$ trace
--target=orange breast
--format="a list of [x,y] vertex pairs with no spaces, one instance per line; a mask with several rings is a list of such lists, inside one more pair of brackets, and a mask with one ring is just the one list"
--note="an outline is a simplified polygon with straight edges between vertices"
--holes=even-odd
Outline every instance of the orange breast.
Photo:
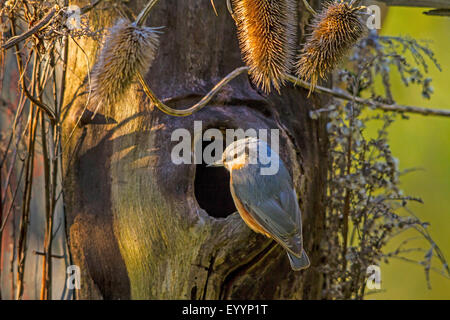
[[245,162],[246,161],[242,161],[240,162],[233,162],[231,166],[231,169],[234,170],[238,170],[242,168],[243,166],[244,168]]
[[254,231],[258,233],[260,233],[266,236],[267,237],[272,238],[268,232],[261,226],[258,223],[250,214],[245,208],[244,206],[235,193],[232,184],[232,173],[231,175],[230,186],[231,194],[240,215],[246,224]]

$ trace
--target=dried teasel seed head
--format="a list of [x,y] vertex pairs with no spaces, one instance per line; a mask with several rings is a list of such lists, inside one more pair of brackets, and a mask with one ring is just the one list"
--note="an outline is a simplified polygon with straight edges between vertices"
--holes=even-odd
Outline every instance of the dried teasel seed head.
[[365,7],[356,7],[341,0],[326,3],[322,11],[315,16],[312,25],[312,32],[308,38],[302,51],[296,67],[298,76],[306,81],[310,81],[311,85],[310,92],[313,91],[319,78],[325,79],[327,75],[333,70],[348,52],[364,34],[366,29],[360,18],[360,11]]
[[92,71],[92,97],[91,101],[96,107],[96,111],[101,106],[109,107],[119,102],[136,77],[137,73],[145,74],[150,67],[155,57],[159,42],[158,29],[154,28],[137,26],[137,24],[121,19],[110,30],[109,35],[106,37],[104,45],[99,55],[97,62]]
[[238,32],[238,36],[244,61],[250,68],[249,74],[253,82],[267,93],[271,91],[272,85],[278,92],[283,82],[284,74],[289,72],[292,66],[295,53],[296,35],[296,20],[297,2],[294,0],[233,0],[234,17],[236,21]]

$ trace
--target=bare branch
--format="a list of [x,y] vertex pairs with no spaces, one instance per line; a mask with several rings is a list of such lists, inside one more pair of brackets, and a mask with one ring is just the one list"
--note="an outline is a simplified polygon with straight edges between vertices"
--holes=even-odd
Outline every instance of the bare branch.
[[433,10],[432,10],[424,12],[424,14],[432,16],[450,16],[450,9],[435,9]]
[[[440,8],[450,8],[450,1],[448,0],[377,0],[377,2],[381,2],[384,3],[389,6],[402,6],[419,7]],[[365,1],[367,3],[372,2],[374,1]]]
[[55,15],[57,11],[57,10],[54,6],[47,15],[43,18],[33,27],[27,31],[20,35],[10,38],[6,43],[2,45],[2,49],[6,50],[12,47],[36,33],[47,25],[52,19]]
[[[450,117],[450,109],[434,109],[414,106],[410,106],[394,104],[387,104],[369,99],[365,99],[358,97],[354,97],[348,93],[335,90],[319,86],[316,86],[315,91],[319,93],[331,95],[340,99],[357,102],[357,103],[373,107],[381,110],[393,112],[402,112],[419,114],[424,115],[428,115]],[[310,89],[311,85],[310,84],[295,77],[290,75],[286,75],[286,79],[290,82],[296,85],[300,86],[306,89]]]
[[[66,257],[63,255],[58,255],[52,254],[51,257],[54,258],[60,259],[64,259]],[[37,251],[36,250],[32,252],[36,255],[46,256],[47,255],[43,252]]]
[[88,12],[93,9],[104,0],[98,0],[96,1],[95,2],[80,9],[80,11],[82,15]]

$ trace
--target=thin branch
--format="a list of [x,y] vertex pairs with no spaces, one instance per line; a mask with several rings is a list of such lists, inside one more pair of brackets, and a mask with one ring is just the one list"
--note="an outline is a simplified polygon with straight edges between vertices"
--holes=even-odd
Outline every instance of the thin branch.
[[307,0],[303,0],[303,3],[306,8],[313,16],[317,14],[317,13],[311,6],[308,2]]
[[25,94],[30,101],[37,106],[43,111],[44,111],[52,122],[56,121],[56,117],[54,112],[47,106],[43,103],[33,97],[29,92],[23,82],[21,86]]
[[436,16],[450,16],[450,9],[435,9],[433,10],[432,10],[424,12],[425,15]]
[[51,244],[52,221],[51,206],[51,202],[50,169],[50,162],[48,148],[46,128],[45,117],[41,113],[41,129],[42,151],[44,170],[44,183],[45,205],[45,226],[44,247],[45,253],[44,258],[42,263],[42,267],[41,300],[47,300],[51,295],[51,285],[49,285],[50,280],[48,277],[48,269],[51,269],[51,259],[49,259],[49,255],[51,255],[51,246],[50,250],[46,250],[49,242]]
[[50,11],[47,15],[42,18],[36,25],[27,31],[20,35],[16,36],[14,36],[8,40],[5,44],[2,45],[2,49],[6,50],[18,44],[22,41],[28,38],[43,28],[50,22],[57,12],[57,8],[55,7],[50,10]]
[[215,6],[214,0],[211,0],[211,4],[216,15],[217,17],[218,15],[218,14],[217,10]]
[[[0,224],[2,223],[3,219],[3,206],[1,194],[2,194],[2,169],[0,166]],[[3,236],[2,238],[2,234],[0,231],[0,261],[3,261],[2,242]],[[2,289],[0,285],[0,300],[2,300]],[[2,267],[0,267],[0,278],[1,280],[2,271]]]
[[[15,44],[16,52],[16,58],[20,75],[21,75],[21,87],[26,96],[32,103],[36,105],[40,108],[45,112],[53,123],[56,119],[54,112],[47,106],[43,103],[33,97],[33,96],[28,90],[25,81],[25,69],[23,66],[22,58],[20,52],[19,44],[17,43]],[[14,36],[16,34],[15,25],[15,24],[12,18],[11,21],[11,31]]]
[[98,4],[99,4],[104,0],[98,0],[93,3],[88,5],[87,5],[80,9],[80,11],[81,15],[82,15],[90,11],[95,8]]
[[[414,106],[410,106],[394,104],[387,104],[369,99],[360,98],[355,96],[354,101],[360,104],[366,105],[378,109],[386,111],[394,112],[411,113],[423,115],[428,116],[426,115],[439,116],[450,117],[450,110],[440,109],[434,109]],[[353,96],[348,93],[339,91],[332,89],[319,86],[316,86],[315,89],[316,92],[333,96],[337,98],[349,101],[353,101]],[[311,86],[309,83],[290,75],[285,75],[286,79],[290,82],[294,84],[309,90]]]
[[450,2],[447,0],[376,0],[379,2],[385,3],[386,5],[391,6],[403,6],[418,7],[439,8],[450,8]]
[[39,110],[39,108],[34,116],[34,107],[31,110],[31,116],[28,147],[28,154],[26,168],[26,175],[25,186],[22,209],[22,215],[19,228],[19,236],[17,248],[17,292],[16,296],[17,300],[22,300],[24,289],[24,280],[27,244],[30,207],[31,197],[33,182],[33,174],[35,145],[37,121]]
[[[404,261],[410,263],[415,264],[419,266],[423,266],[424,265],[420,262],[422,261],[417,261],[406,257],[400,256],[387,256],[388,258],[392,258]],[[450,278],[447,273],[444,272],[440,270],[435,267],[430,267],[430,271],[431,270],[444,277],[445,278],[450,279]]]
[[14,193],[10,202],[10,205],[5,217],[4,218],[2,223],[0,227],[0,236],[4,230],[6,226],[6,224],[14,208],[14,204],[19,190],[22,179],[23,174],[25,167],[25,165],[22,165],[16,187]]
[[[3,44],[1,48],[6,50],[11,48],[17,44],[25,40],[31,36],[47,26],[57,14],[61,11],[55,6],[34,26],[27,31],[20,35],[11,37],[7,42]],[[82,15],[87,13],[93,9],[104,0],[98,0],[93,3],[86,6],[80,9],[80,14]]]
[[[52,254],[51,257],[54,258],[59,259],[63,259],[66,257],[63,255],[58,255]],[[36,255],[46,256],[46,253],[38,251],[37,252],[36,250],[32,252]]]

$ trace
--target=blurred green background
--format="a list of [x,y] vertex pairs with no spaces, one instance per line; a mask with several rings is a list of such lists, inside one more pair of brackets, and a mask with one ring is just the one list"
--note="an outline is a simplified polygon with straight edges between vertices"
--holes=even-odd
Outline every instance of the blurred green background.
[[[390,138],[393,155],[400,160],[400,169],[419,168],[421,169],[401,177],[401,187],[407,195],[416,196],[424,199],[424,204],[415,204],[410,207],[419,218],[430,223],[429,231],[449,262],[450,259],[450,118],[416,116],[412,115],[409,120],[398,120],[392,125]],[[405,88],[398,77],[393,74],[392,82],[395,101],[400,104],[446,109],[450,109],[450,17],[431,17],[423,14],[424,9],[394,7],[389,9],[381,31],[381,35],[404,36],[408,35],[416,39],[425,39],[433,41],[429,44],[442,68],[441,73],[430,63],[429,75],[432,79],[435,92],[430,101],[421,97],[421,88],[414,86]],[[431,290],[428,289],[424,271],[421,266],[397,260],[392,260],[389,264],[381,264],[382,280],[382,292],[367,296],[367,299],[450,299],[450,280],[431,272]],[[416,241],[411,243],[411,247],[428,246],[426,242]],[[391,242],[388,249],[394,250],[399,240]],[[404,239],[417,234],[409,233],[400,237]],[[424,258],[422,253],[418,258]]]

